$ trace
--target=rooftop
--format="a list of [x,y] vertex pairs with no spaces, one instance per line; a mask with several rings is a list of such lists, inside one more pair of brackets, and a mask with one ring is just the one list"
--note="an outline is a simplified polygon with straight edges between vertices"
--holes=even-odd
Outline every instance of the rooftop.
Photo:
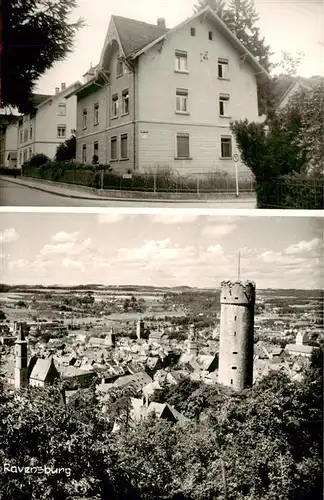
[[156,25],[119,16],[112,16],[117,30],[122,47],[126,57],[130,56],[167,32],[168,28],[162,28]]

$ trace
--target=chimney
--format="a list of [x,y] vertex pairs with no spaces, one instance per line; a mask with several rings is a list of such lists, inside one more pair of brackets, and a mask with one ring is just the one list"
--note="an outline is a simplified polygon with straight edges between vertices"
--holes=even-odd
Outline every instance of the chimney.
[[59,87],[56,87],[55,90],[55,94],[58,94],[60,91]]
[[162,29],[166,29],[166,27],[165,18],[158,18],[157,21],[157,26]]
[[64,83],[61,83],[61,89],[62,91],[66,89],[66,83],[62,82]]

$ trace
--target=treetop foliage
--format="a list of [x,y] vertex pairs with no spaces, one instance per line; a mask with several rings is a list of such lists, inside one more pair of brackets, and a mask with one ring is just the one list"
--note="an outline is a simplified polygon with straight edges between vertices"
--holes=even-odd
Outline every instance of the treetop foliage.
[[8,499],[75,499],[152,500],[210,500],[214,498],[230,500],[296,500],[317,500],[322,496],[323,347],[314,351],[310,364],[301,382],[293,381],[279,372],[272,372],[252,388],[238,394],[222,387],[189,382],[178,385],[178,400],[174,391],[174,406],[188,415],[192,421],[182,426],[158,419],[154,416],[111,433],[112,421],[124,412],[131,394],[119,394],[121,401],[118,407],[107,405],[107,413],[102,413],[94,387],[79,393],[65,405],[60,387],[36,388],[14,395],[3,391],[0,383],[0,461],[18,466],[38,465],[70,468],[71,474],[36,475],[5,472],[0,479],[0,497]]
[[32,108],[31,99],[35,84],[40,77],[58,61],[64,60],[73,50],[73,42],[76,32],[85,24],[81,18],[74,22],[70,22],[71,14],[77,6],[77,0],[3,0],[3,31],[1,69],[1,94],[2,106],[10,106],[17,107],[21,113],[29,113]]
[[295,173],[303,173],[324,174],[324,82],[319,80],[318,85],[306,92],[302,91],[293,95],[286,107],[269,118],[266,124],[268,132],[263,124],[250,123],[246,120],[233,122],[230,128],[234,131],[243,162],[254,172],[257,182],[273,179],[279,176]]

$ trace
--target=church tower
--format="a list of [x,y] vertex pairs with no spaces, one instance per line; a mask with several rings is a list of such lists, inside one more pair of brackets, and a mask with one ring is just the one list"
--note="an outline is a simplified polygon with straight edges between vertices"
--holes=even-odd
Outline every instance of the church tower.
[[187,351],[188,355],[197,356],[198,354],[197,336],[194,325],[190,325],[189,328],[188,340],[187,347]]
[[27,354],[27,342],[25,338],[24,329],[23,323],[21,324],[19,330],[17,339],[15,343],[15,388],[18,389],[28,386],[28,377]]
[[220,298],[221,306],[220,333],[219,362],[219,367],[218,382],[239,391],[247,387],[252,386],[253,380],[253,359],[254,325],[255,289],[255,284],[249,281],[245,283],[238,281],[233,282],[227,281],[221,282],[221,294]]

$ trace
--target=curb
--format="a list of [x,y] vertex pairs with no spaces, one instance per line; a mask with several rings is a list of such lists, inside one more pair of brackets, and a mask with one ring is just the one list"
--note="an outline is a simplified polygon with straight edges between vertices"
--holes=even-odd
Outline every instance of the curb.
[[33,189],[65,198],[89,200],[92,201],[114,201],[137,202],[141,201],[150,203],[151,202],[174,203],[178,204],[185,203],[211,203],[215,202],[220,203],[242,203],[245,199],[247,203],[254,200],[251,198],[244,198],[216,199],[205,199],[203,200],[198,198],[184,199],[180,200],[163,198],[135,198],[100,196],[102,197],[94,196],[87,196],[86,192],[84,195],[70,194],[66,194],[58,192],[54,189],[47,187],[36,186],[24,181],[8,178],[5,176],[0,176],[0,180],[10,182],[17,185],[24,186]]

